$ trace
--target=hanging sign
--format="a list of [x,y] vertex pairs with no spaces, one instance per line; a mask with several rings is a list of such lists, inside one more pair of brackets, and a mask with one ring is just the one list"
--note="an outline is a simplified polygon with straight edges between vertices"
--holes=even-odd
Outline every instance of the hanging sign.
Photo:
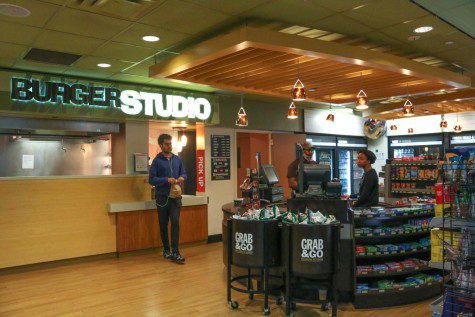
[[112,87],[90,86],[76,83],[70,84],[61,82],[41,81],[36,79],[16,78],[11,78],[11,99],[17,101],[44,103],[51,103],[49,104],[61,103],[65,105],[88,107],[112,107],[120,109],[125,114],[131,116],[136,116],[143,115],[151,117],[156,115],[162,118],[179,119],[189,119],[206,120],[210,117],[212,112],[211,103],[205,98],[186,97],[178,95],[169,95],[158,93],[146,92],[131,90],[122,90]]

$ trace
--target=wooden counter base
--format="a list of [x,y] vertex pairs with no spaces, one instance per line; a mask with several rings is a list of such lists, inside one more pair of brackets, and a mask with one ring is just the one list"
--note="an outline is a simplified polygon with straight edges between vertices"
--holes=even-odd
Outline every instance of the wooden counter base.
[[[164,246],[163,245],[160,238],[160,233],[157,210],[150,210],[123,212],[116,213],[116,228],[117,252],[123,252]],[[208,214],[207,205],[198,205],[196,206],[188,206],[182,207],[180,217],[180,232],[179,234],[180,244],[207,240],[208,236]],[[169,235],[170,233],[170,225],[169,227]]]

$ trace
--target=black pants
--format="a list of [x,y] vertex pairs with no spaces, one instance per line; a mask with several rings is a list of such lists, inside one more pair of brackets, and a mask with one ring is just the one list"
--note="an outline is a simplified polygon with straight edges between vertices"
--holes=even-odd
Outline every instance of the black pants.
[[165,250],[170,250],[170,247],[168,235],[168,227],[169,219],[171,222],[171,243],[172,251],[178,251],[179,247],[179,220],[182,203],[181,198],[177,198],[175,199],[164,196],[158,196],[156,199],[161,238]]

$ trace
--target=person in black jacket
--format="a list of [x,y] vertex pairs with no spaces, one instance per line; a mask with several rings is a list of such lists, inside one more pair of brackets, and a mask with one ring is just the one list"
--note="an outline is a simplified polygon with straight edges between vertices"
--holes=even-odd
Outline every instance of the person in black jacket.
[[371,151],[365,149],[358,152],[358,167],[363,168],[364,172],[360,185],[358,197],[356,203],[352,206],[357,207],[368,207],[377,206],[379,201],[379,180],[376,171],[372,167],[376,160],[376,155]]

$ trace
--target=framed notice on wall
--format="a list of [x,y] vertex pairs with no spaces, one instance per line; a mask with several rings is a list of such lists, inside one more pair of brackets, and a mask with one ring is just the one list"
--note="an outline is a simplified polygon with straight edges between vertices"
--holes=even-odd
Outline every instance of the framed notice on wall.
[[211,135],[211,180],[230,180],[231,168],[231,139],[229,135]]
[[135,171],[136,172],[140,173],[144,173],[148,172],[148,154],[140,153],[134,153]]

